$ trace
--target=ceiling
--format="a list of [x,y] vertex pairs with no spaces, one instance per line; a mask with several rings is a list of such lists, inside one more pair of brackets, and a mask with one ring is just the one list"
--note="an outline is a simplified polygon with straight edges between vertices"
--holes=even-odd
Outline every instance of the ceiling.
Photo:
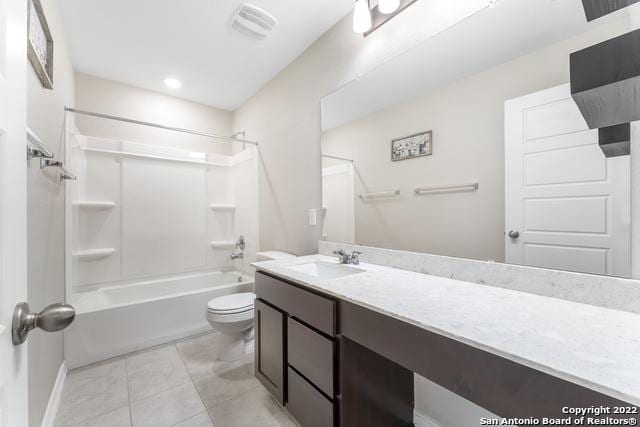
[[588,23],[585,18],[581,0],[503,0],[494,8],[487,7],[423,42],[415,47],[385,63],[326,97],[322,101],[322,129],[326,131],[422,94],[451,82],[503,63],[618,19],[628,19],[628,10],[624,9]]
[[[231,16],[243,1],[235,0],[60,0],[61,12],[74,66],[77,71],[234,111],[352,9],[354,0],[249,0],[250,3],[266,10],[277,18],[278,23],[273,31],[265,40],[255,41],[233,30],[230,24]],[[162,83],[167,76],[175,77],[182,82],[182,88],[171,90]]]

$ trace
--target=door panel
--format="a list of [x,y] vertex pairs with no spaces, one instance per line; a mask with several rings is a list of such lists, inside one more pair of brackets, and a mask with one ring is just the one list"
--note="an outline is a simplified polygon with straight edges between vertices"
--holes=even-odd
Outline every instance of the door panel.
[[597,143],[591,145],[528,153],[524,154],[524,186],[557,184],[578,183],[589,181],[603,181],[607,179],[607,161]]
[[573,247],[568,247],[552,245],[542,245],[525,243],[524,262],[528,266],[551,268],[575,271],[596,274],[602,274],[606,272],[608,261],[608,250],[601,248]]
[[27,395],[27,344],[17,347],[11,343],[11,318],[15,304],[27,300],[26,263],[26,107],[27,46],[26,42],[27,0],[0,0],[0,426],[28,426]]
[[526,129],[526,139],[530,141],[546,137],[566,134],[578,131],[584,130],[584,120],[578,109],[572,107],[573,100],[570,98],[533,107],[525,111]]
[[285,320],[285,314],[266,304],[259,300],[255,300],[255,366],[256,376],[261,382],[282,405],[286,399],[284,390],[285,384],[284,372],[285,366],[285,349],[284,344]]
[[606,233],[606,225],[608,197],[604,196],[594,196],[592,197],[576,197],[570,198],[566,197],[548,198],[532,198],[524,201],[526,224],[526,231],[582,232],[587,233]]
[[[598,144],[597,130],[589,130],[570,94],[569,85],[563,85],[505,102],[505,195],[506,217],[505,242],[506,262],[555,269],[630,277],[630,156],[606,158]],[[519,237],[511,237],[507,234],[512,230],[519,232]]]

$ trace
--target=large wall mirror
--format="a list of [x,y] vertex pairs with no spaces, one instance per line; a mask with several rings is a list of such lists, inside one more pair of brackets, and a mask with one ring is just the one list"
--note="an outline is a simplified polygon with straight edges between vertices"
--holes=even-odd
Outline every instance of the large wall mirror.
[[598,144],[598,132],[588,128],[569,92],[569,54],[631,30],[628,8],[587,23],[581,0],[504,0],[465,19],[326,96],[322,101],[323,239],[333,241],[459,257],[624,277],[630,276],[630,156],[605,157]]

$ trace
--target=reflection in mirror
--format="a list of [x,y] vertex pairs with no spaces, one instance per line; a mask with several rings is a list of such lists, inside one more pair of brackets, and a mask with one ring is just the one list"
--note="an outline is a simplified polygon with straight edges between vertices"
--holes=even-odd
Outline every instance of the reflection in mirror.
[[569,84],[569,54],[630,31],[631,7],[587,23],[580,0],[555,1],[551,0],[529,1],[505,0],[492,8],[487,8],[331,93],[322,100],[323,239],[334,241],[451,256],[626,277],[630,275],[630,185],[629,156],[605,157],[598,144],[598,130],[590,130],[571,96]]
[[323,211],[322,238],[328,240],[349,243],[355,243],[354,192],[354,166],[352,160],[328,155],[322,155],[322,173]]

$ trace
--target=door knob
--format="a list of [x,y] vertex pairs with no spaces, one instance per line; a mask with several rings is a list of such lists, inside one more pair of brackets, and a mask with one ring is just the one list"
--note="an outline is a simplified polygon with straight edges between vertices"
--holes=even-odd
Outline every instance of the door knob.
[[53,332],[61,330],[71,324],[75,317],[75,310],[71,305],[59,303],[50,305],[46,307],[39,313],[30,312],[29,306],[25,301],[16,305],[13,315],[12,324],[12,340],[14,345],[19,345],[25,342],[29,332],[34,328],[38,327],[47,332]]
[[519,238],[520,234],[519,231],[515,230],[510,230],[512,231],[509,231],[508,235],[511,239],[515,239]]

